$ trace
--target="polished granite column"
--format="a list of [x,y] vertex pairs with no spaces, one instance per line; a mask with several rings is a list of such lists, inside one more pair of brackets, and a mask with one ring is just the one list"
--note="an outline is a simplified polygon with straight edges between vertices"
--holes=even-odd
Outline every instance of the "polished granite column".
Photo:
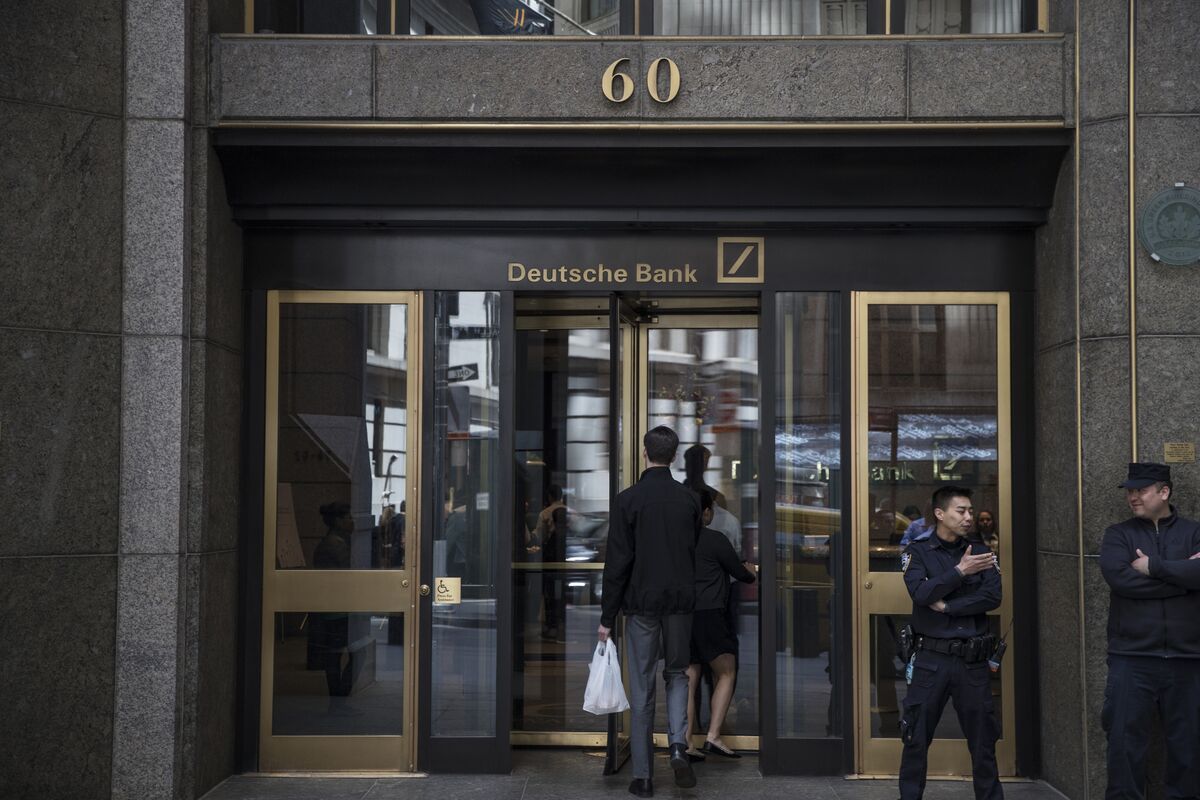
[[0,684],[0,788],[1,797],[95,798],[107,796],[110,783],[117,582],[121,288],[121,5],[119,0],[98,0],[85,6],[53,0],[43,3],[6,4],[0,50],[0,184],[4,189],[0,222],[0,272],[5,300],[0,332],[0,504],[6,518],[0,542],[0,658],[6,678]]

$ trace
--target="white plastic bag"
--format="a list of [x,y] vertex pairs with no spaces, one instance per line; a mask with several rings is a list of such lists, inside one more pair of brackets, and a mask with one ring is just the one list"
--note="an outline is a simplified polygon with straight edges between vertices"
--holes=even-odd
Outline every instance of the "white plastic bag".
[[605,642],[598,642],[589,667],[590,674],[585,691],[583,710],[598,715],[623,712],[630,707],[623,686],[616,644],[610,639]]

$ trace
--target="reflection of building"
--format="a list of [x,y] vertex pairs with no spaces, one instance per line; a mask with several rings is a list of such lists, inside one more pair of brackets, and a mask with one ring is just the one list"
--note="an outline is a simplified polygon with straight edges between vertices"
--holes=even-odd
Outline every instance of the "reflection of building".
[[[608,301],[678,301],[715,320],[725,300],[753,307],[748,330],[705,333],[700,351],[649,328],[650,350],[683,393],[647,397],[646,416],[670,420],[715,450],[755,429],[753,471],[715,451],[712,482],[742,505],[739,517],[770,581],[742,607],[761,624],[754,718],[764,770],[857,770],[876,744],[887,772],[891,608],[867,607],[854,557],[880,575],[895,567],[897,529],[940,479],[968,481],[997,512],[1017,638],[1000,692],[1020,771],[1047,779],[1073,799],[1099,795],[1101,673],[1106,593],[1093,562],[1101,530],[1125,511],[1112,485],[1131,456],[1148,461],[1200,437],[1188,379],[1197,372],[1194,269],[1161,265],[1132,242],[1139,215],[1159,188],[1197,183],[1196,18],[1177,0],[1113,8],[1011,0],[762,0],[498,2],[488,7],[525,38],[472,39],[480,19],[469,0],[166,3],[149,8],[107,0],[55,15],[39,4],[8,4],[0,73],[6,213],[0,219],[0,262],[7,299],[0,398],[0,500],[21,520],[0,550],[6,641],[22,643],[0,711],[8,758],[0,767],[0,795],[195,797],[232,772],[261,769],[264,685],[294,700],[285,715],[356,711],[368,695],[388,726],[403,713],[422,763],[395,761],[388,769],[503,769],[510,748],[513,675],[517,452],[549,449],[522,438],[515,382],[518,299],[584,298],[599,321],[569,337],[583,381],[562,388],[563,480],[580,520],[566,547],[566,627],[583,630],[596,579],[613,480],[610,321],[625,319]],[[461,605],[338,609],[364,587],[341,575],[309,573],[326,527],[321,507],[349,504],[352,564],[389,564],[399,580],[373,597],[406,598],[434,576],[463,578]],[[510,282],[510,258],[549,268],[690,264],[695,284]],[[300,341],[300,361],[267,342],[305,312],[270,292],[350,293],[335,328]],[[762,284],[717,271],[718,238],[728,234],[764,244]],[[297,378],[324,409],[269,407],[267,375]],[[701,413],[685,377],[719,358],[733,365]],[[1196,466],[1176,464],[1181,510],[1196,514]],[[352,614],[311,639],[306,614]],[[382,536],[389,463],[394,521]],[[350,715],[312,727],[335,736]],[[268,598],[263,565],[283,576]],[[282,616],[263,622],[264,597]]]

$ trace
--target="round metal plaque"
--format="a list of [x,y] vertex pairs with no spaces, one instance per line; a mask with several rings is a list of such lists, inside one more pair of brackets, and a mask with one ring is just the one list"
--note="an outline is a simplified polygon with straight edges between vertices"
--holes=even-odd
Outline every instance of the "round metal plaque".
[[1171,265],[1186,266],[1200,261],[1200,191],[1180,184],[1156,194],[1144,208],[1139,221],[1139,239],[1154,260]]

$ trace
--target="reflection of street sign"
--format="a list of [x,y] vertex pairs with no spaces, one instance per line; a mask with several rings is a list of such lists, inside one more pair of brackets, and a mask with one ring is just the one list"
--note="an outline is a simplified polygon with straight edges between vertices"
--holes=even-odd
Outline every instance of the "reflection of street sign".
[[462,382],[476,379],[479,375],[479,370],[477,362],[476,364],[466,364],[446,368],[447,382]]
[[435,579],[434,596],[434,604],[461,604],[461,577],[440,577]]

